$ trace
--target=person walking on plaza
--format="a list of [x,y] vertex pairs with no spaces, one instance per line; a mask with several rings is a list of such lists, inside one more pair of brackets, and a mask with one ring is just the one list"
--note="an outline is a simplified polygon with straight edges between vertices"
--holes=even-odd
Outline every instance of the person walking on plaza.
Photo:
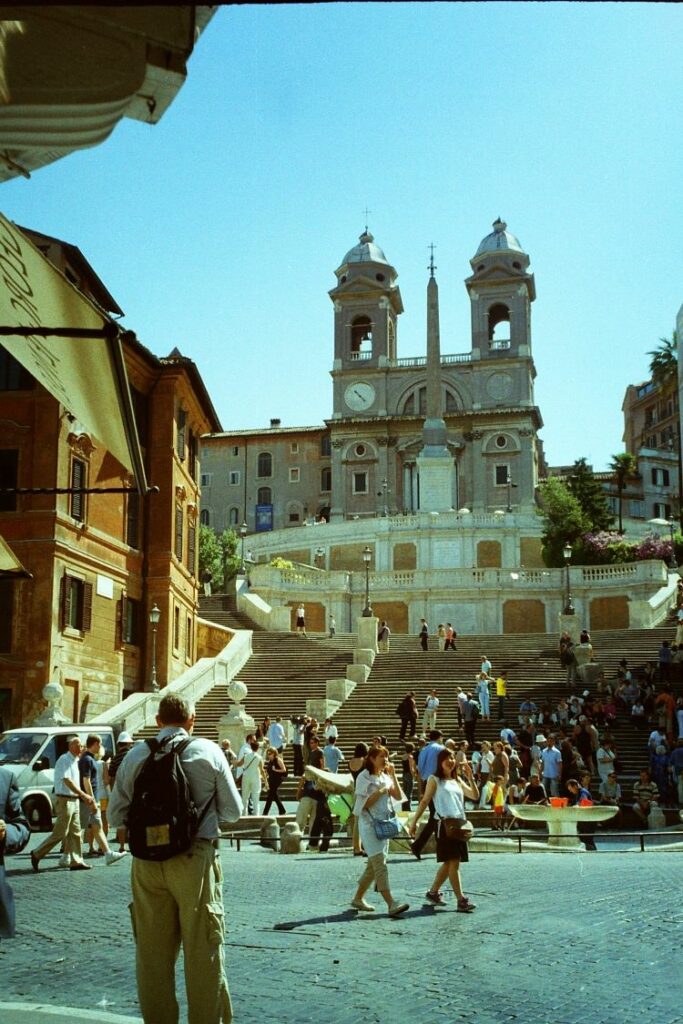
[[4,856],[19,853],[29,843],[30,829],[21,807],[20,796],[15,776],[9,769],[0,766],[0,938],[12,938],[15,934],[15,914],[13,893],[5,878]]
[[377,639],[380,652],[387,653],[390,647],[390,638],[391,632],[387,622],[383,620],[379,629]]
[[278,794],[279,786],[287,775],[287,768],[279,752],[271,746],[266,753],[265,772],[268,783],[266,802],[263,811],[264,816],[267,816],[273,803],[277,805],[278,813],[282,815],[286,814],[286,809]]
[[429,643],[429,628],[426,620],[422,617],[419,634],[421,647],[424,652],[428,651]]
[[[157,715],[158,733],[156,739],[166,748],[190,741],[179,755],[200,820],[191,849],[163,861],[149,861],[133,856],[131,877],[138,994],[144,1024],[178,1024],[179,1010],[175,989],[175,967],[181,943],[183,948],[189,1024],[229,1024],[233,1016],[229,990],[224,971],[224,926],[221,860],[218,847],[220,822],[237,822],[244,807],[220,746],[205,738],[191,739],[195,718],[194,707],[175,693],[161,699]],[[110,823],[125,836],[136,779],[151,752],[148,744],[139,744],[126,757],[119,768],[109,806]]]
[[334,638],[336,634],[336,620],[334,615],[330,614],[328,622],[328,628],[329,638]]
[[[421,788],[420,793],[421,798],[425,791],[429,778],[436,773],[438,758],[441,751],[445,749],[443,742],[443,734],[440,730],[434,729],[429,734],[429,743],[424,746],[418,755],[417,768]],[[431,799],[428,803],[429,811],[429,818],[418,837],[410,845],[411,852],[417,859],[421,859],[421,853],[435,829],[434,818],[434,806]]]
[[372,746],[365,760],[365,767],[356,780],[354,814],[358,818],[360,837],[368,858],[365,870],[358,883],[351,905],[358,912],[372,912],[376,908],[363,898],[373,882],[387,905],[389,917],[396,917],[409,909],[409,904],[395,899],[390,890],[387,863],[389,840],[378,838],[375,831],[373,820],[384,820],[391,816],[390,798],[399,801],[402,795],[387,748],[381,746]]
[[498,720],[501,721],[505,719],[505,713],[507,693],[507,672],[502,670],[496,680],[496,691],[498,702]]
[[281,753],[285,744],[285,730],[279,715],[274,722],[272,720],[268,730],[267,737],[269,745]]
[[300,603],[296,610],[296,633],[306,638],[305,615],[305,608],[303,603]]
[[444,651],[449,650],[449,649],[454,651],[457,649],[455,644],[456,632],[450,622],[447,622],[445,629]]
[[433,806],[436,820],[437,846],[436,858],[439,866],[431,886],[426,895],[427,900],[436,905],[443,905],[445,901],[440,890],[446,879],[450,880],[457,902],[457,912],[470,913],[476,908],[463,893],[460,874],[460,865],[469,859],[466,839],[461,836],[448,837],[449,826],[462,828],[466,821],[465,798],[475,801],[479,800],[479,791],[473,776],[471,767],[466,760],[458,765],[452,751],[443,747],[438,754],[434,773],[428,779],[423,796],[408,826],[409,834],[415,836],[418,821],[427,806]]
[[83,801],[93,811],[96,807],[96,802],[93,796],[81,787],[79,771],[79,759],[83,746],[78,736],[73,736],[68,739],[68,749],[56,762],[54,770],[54,790],[56,798],[56,820],[51,834],[36,848],[30,854],[31,866],[36,873],[39,869],[39,862],[56,846],[64,842],[64,855],[68,861],[71,870],[89,870],[91,866],[84,863],[82,855],[82,841],[79,814],[79,800]]
[[80,808],[80,824],[86,835],[90,834],[91,842],[96,841],[99,847],[104,853],[107,866],[111,866],[126,856],[125,852],[115,852],[111,850],[103,827],[103,822],[99,805],[97,801],[96,792],[98,771],[97,766],[97,757],[101,750],[102,744],[101,736],[93,733],[86,738],[86,748],[79,760],[78,764],[80,785],[84,792],[93,798],[93,803],[81,803]]
[[434,688],[426,698],[425,702],[423,718],[423,729],[426,731],[436,729],[436,722],[437,714],[440,702],[438,696],[438,691]]
[[250,745],[250,750],[246,752],[243,759],[237,763],[242,769],[242,800],[249,815],[259,816],[259,800],[263,782],[267,782],[263,766],[263,758],[260,752],[260,747],[257,741],[253,740]]

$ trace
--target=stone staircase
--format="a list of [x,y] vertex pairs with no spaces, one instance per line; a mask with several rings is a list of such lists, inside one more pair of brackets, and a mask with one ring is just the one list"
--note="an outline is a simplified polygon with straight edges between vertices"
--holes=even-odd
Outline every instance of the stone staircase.
[[[367,742],[376,734],[386,735],[391,751],[403,749],[398,739],[400,721],[394,710],[408,689],[414,690],[420,712],[427,693],[436,687],[441,701],[438,723],[444,733],[460,740],[464,735],[457,725],[456,694],[459,686],[472,690],[483,654],[491,661],[494,674],[506,668],[508,675],[507,721],[515,729],[520,701],[528,697],[540,705],[548,699],[554,707],[561,696],[568,696],[566,669],[559,664],[555,634],[471,635],[458,637],[456,652],[438,652],[436,640],[430,638],[430,651],[422,653],[417,636],[392,635],[390,652],[377,655],[369,678],[358,686],[334,716],[339,730],[338,744],[348,758],[359,741]],[[238,675],[249,689],[245,705],[258,724],[266,716],[288,718],[305,713],[307,699],[323,700],[326,680],[344,676],[346,666],[353,661],[354,634],[338,634],[333,640],[322,634],[310,634],[306,640],[290,632],[270,632],[260,628],[235,610],[234,598],[220,595],[201,600],[201,617],[232,629],[253,629],[253,655]],[[662,639],[672,640],[673,628],[671,624],[655,630],[604,631],[592,634],[593,649],[609,680],[614,680],[619,659],[626,657],[632,669],[656,658]],[[622,763],[622,789],[629,790],[640,768],[647,764],[647,733],[636,732],[627,718],[620,714],[615,730],[617,750]],[[224,688],[217,687],[198,702],[195,733],[216,740],[218,720],[228,709],[229,701]],[[493,739],[499,736],[495,690],[492,686],[491,722],[477,722],[476,739]],[[284,799],[293,799],[296,782],[292,777],[292,749],[288,746],[284,756],[291,774],[280,789]],[[142,735],[152,735],[155,730],[147,729]],[[578,681],[574,689],[585,689]]]

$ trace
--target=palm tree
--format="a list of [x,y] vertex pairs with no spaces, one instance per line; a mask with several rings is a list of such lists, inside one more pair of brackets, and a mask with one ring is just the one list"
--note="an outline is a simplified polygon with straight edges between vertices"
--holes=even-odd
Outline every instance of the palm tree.
[[635,456],[628,452],[614,454],[609,467],[613,474],[617,486],[619,503],[618,510],[618,523],[619,533],[623,535],[623,521],[622,517],[623,497],[623,493],[628,479],[636,474],[637,470],[637,460]]
[[661,338],[658,349],[646,353],[651,357],[649,370],[654,384],[661,389],[673,387],[677,401],[678,347],[677,332],[674,331],[671,339]]

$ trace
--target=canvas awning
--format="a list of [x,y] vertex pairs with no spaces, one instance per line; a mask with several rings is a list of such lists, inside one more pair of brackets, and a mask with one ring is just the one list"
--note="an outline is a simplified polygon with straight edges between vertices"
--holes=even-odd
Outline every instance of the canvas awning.
[[32,575],[26,570],[4,539],[0,535],[0,578],[9,576],[15,578],[17,577],[32,578]]
[[[0,334],[0,343],[107,448],[112,455],[134,475],[138,491],[144,495],[148,491],[118,327],[62,275],[16,226],[0,214],[0,330],[19,328],[24,334]],[[50,329],[59,329],[60,337],[50,333]],[[30,333],[30,328],[39,329],[42,334]]]

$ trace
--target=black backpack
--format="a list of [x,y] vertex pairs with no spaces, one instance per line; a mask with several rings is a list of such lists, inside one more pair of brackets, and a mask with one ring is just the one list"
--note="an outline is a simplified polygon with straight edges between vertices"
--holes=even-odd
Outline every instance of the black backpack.
[[[192,740],[188,739],[164,749],[167,740],[147,739],[150,752],[136,778],[128,816],[128,841],[131,854],[139,859],[151,861],[165,861],[189,849],[196,835],[200,822],[209,806],[199,816],[180,757]],[[162,756],[156,757],[157,752],[162,752]]]

